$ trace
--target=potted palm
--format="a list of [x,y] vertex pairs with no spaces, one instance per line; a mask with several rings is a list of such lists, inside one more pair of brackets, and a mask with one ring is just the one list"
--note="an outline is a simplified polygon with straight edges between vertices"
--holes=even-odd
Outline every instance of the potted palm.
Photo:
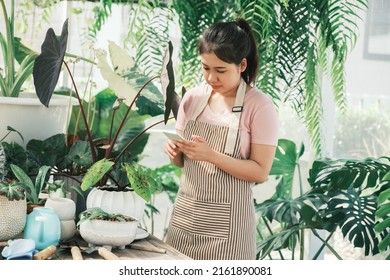
[[[105,52],[101,52],[97,55],[99,59],[98,65],[103,77],[109,81],[109,87],[113,89],[117,95],[126,96],[126,99],[118,98],[111,108],[112,114],[112,120],[107,139],[98,142],[93,138],[83,105],[83,100],[80,96],[72,74],[63,58],[65,53],[67,40],[67,19],[63,27],[61,36],[57,39],[52,28],[47,32],[45,40],[42,46],[42,52],[36,59],[33,72],[35,88],[38,96],[43,103],[49,102],[57,82],[63,64],[70,75],[85,129],[86,137],[92,162],[91,166],[83,177],[81,187],[84,191],[93,187],[87,199],[87,208],[99,207],[109,213],[120,213],[126,215],[138,217],[143,213],[142,205],[150,200],[150,195],[157,186],[153,178],[147,173],[143,167],[133,161],[132,157],[126,153],[130,146],[134,145],[147,130],[161,123],[166,123],[170,117],[171,112],[176,116],[180,99],[174,89],[174,81],[171,57],[172,53],[172,46],[170,42],[163,60],[163,66],[160,75],[147,80],[142,80],[142,87],[137,90],[127,84],[128,80],[137,79],[137,73],[132,72],[134,65],[130,56],[114,44],[110,44],[110,51],[118,50],[117,54],[111,56],[112,68],[108,65]],[[142,94],[146,87],[158,78],[161,82],[163,98],[160,102],[164,102],[164,118],[153,122],[141,131],[134,134],[126,144],[122,146],[119,152],[115,155],[114,150],[120,137],[128,131],[122,131],[129,118],[135,116],[133,107],[138,106],[138,111],[142,109],[137,103],[141,96],[146,99]],[[120,118],[120,124],[114,133],[112,124],[116,118]],[[119,195],[121,203],[115,200]],[[141,207],[134,207],[137,203]],[[117,207],[123,204],[123,208]],[[74,144],[81,142],[77,140]],[[135,122],[135,126],[140,124]]]
[[[15,7],[14,0],[11,0],[9,10],[7,10],[5,0],[0,0],[0,15],[4,19],[5,33],[0,32],[0,46],[4,65],[0,66],[2,70],[0,73],[0,118],[2,121],[0,125],[0,135],[5,135],[9,129],[11,127],[19,131],[24,137],[19,139],[18,135],[10,135],[8,141],[14,141],[20,144],[26,143],[31,139],[44,139],[56,133],[65,132],[67,127],[69,106],[75,104],[75,100],[70,99],[64,96],[56,95],[51,104],[50,108],[43,106],[36,97],[35,93],[31,92],[24,92],[24,87],[27,80],[31,79],[35,59],[38,54],[22,44],[20,38],[15,37],[14,29],[15,23],[14,19]],[[46,128],[43,130],[36,130],[37,124]]]

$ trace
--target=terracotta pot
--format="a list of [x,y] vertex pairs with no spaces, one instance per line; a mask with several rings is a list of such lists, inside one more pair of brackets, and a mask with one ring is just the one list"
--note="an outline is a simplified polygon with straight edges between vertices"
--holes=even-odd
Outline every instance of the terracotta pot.
[[27,206],[26,213],[28,214],[33,213],[31,212],[35,209],[34,208],[40,207],[44,207],[44,204],[28,204]]

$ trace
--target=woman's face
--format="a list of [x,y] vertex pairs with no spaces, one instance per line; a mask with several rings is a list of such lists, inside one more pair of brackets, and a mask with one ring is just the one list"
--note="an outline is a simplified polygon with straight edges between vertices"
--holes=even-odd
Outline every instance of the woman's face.
[[242,63],[238,65],[232,63],[228,63],[221,60],[213,53],[204,53],[200,55],[202,64],[202,70],[205,81],[213,88],[214,92],[217,92],[225,96],[235,96],[238,87],[240,82],[241,76],[241,72],[245,70],[246,66],[246,59],[243,59]]

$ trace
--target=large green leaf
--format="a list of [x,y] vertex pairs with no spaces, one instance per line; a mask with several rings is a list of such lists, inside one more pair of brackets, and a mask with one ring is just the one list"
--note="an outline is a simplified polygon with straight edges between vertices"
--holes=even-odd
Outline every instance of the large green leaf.
[[350,188],[356,188],[360,190],[367,188],[372,188],[376,186],[380,183],[381,179],[390,169],[389,159],[383,158],[375,159],[373,158],[369,158],[362,160],[318,160],[313,163],[312,168],[309,172],[309,176],[308,180],[313,188],[321,188],[327,190],[344,190]]
[[9,143],[5,142],[2,142],[6,157],[6,169],[10,171],[10,164],[14,164],[22,168],[22,169],[26,169],[27,168],[26,163],[27,158],[25,150],[21,145],[13,141],[13,142]]
[[60,164],[62,164],[68,151],[67,150],[65,135],[61,133],[48,137],[47,139],[41,140],[33,139],[28,142],[26,146],[26,150],[28,158],[34,168],[38,170],[41,166],[45,165],[53,167],[57,166]]
[[131,186],[135,192],[147,202],[150,202],[151,196],[153,192],[157,189],[157,182],[145,172],[141,165],[134,166],[133,164],[124,164],[123,167],[126,173]]
[[336,223],[341,229],[343,236],[347,238],[355,247],[364,248],[366,255],[379,253],[378,243],[379,243],[378,237],[374,231],[375,221],[375,214],[377,207],[377,196],[375,193],[366,197],[362,193],[352,189],[345,190],[347,191],[333,193],[333,197],[329,201],[325,219],[328,225],[333,227]]
[[48,173],[51,169],[51,167],[49,166],[41,166],[39,170],[38,174],[35,181],[35,187],[36,197],[39,197],[39,195],[44,188],[45,186],[46,180]]
[[[382,178],[390,171],[390,162],[388,157],[382,157],[377,159],[369,158],[362,160],[319,160],[314,162],[309,177],[309,182],[314,190],[325,192],[329,199],[327,208],[324,210],[326,218],[324,220],[326,229],[333,230],[335,225],[340,227],[344,236],[356,247],[364,248],[366,256],[371,253],[375,254],[379,252],[378,242],[387,235],[387,229],[379,235],[376,234],[374,228],[378,222],[375,218],[378,205],[378,197],[381,192],[386,193],[389,186],[388,182],[383,182]],[[386,219],[387,213],[381,213],[381,220]]]
[[34,83],[37,95],[42,104],[48,107],[53,93],[60,75],[62,65],[66,50],[68,34],[68,20],[66,20],[63,25],[61,36],[58,41],[53,29],[49,27],[44,41],[41,47],[41,54],[35,59],[34,70],[33,68]]
[[24,187],[27,193],[27,199],[28,203],[36,204],[40,203],[39,195],[45,187],[51,167],[43,165],[39,168],[38,173],[35,179],[35,183],[33,183],[32,178],[22,170],[22,169],[15,165],[11,164],[11,168],[13,172],[17,178],[20,182],[22,187]]
[[322,228],[321,218],[319,215],[320,208],[326,206],[326,196],[319,193],[307,193],[294,199],[288,199],[282,198],[266,200],[260,204],[256,205],[256,212],[262,216],[265,216],[270,222],[275,221],[279,222],[283,228],[289,228],[301,224],[309,227],[318,228]]
[[273,198],[277,198],[278,197],[290,199],[292,196],[292,191],[294,180],[294,176],[296,169],[299,164],[299,159],[302,155],[304,151],[304,147],[302,143],[301,147],[299,152],[297,149],[295,143],[290,140],[286,139],[279,139],[272,167],[270,171],[270,175],[273,175],[281,178],[277,187],[276,192]]
[[[390,235],[389,231],[390,225],[390,171],[384,175],[382,179],[383,186],[382,187],[383,190],[380,192],[378,200],[378,208],[375,214],[375,216],[378,222],[375,226],[375,231],[379,234],[385,237],[380,241],[379,246],[380,251],[385,251],[389,249],[390,245]],[[390,258],[390,254],[389,256],[388,258]]]
[[115,92],[118,97],[125,98],[124,102],[128,105],[132,104],[132,103],[136,97],[137,91],[134,87],[123,78],[123,74],[129,72],[134,65],[134,61],[132,57],[123,49],[113,42],[109,40],[109,51],[112,65],[109,64],[107,60],[107,53],[103,50],[99,50],[95,53],[98,60],[97,65],[103,78],[108,82],[108,86]]
[[75,163],[75,164],[80,166],[84,168],[87,168],[92,165],[93,161],[92,160],[92,155],[89,144],[87,141],[77,141],[75,142],[74,142],[70,149],[68,154],[67,157],[70,161]]
[[84,176],[82,180],[81,188],[84,192],[85,191],[93,186],[99,182],[107,173],[112,167],[114,164],[114,162],[108,160],[104,158],[103,158],[92,165]]

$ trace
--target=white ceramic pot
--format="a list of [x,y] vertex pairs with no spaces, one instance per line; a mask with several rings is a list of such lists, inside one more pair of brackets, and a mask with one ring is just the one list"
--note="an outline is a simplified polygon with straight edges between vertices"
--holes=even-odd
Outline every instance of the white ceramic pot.
[[145,201],[133,191],[110,191],[93,188],[88,195],[86,204],[88,209],[94,207],[99,207],[106,212],[111,214],[114,213],[120,213],[124,215],[135,217],[139,221],[141,221],[144,211],[145,205]]
[[54,210],[57,214],[60,220],[60,221],[64,221],[71,220],[75,218],[76,206],[74,201],[70,199],[66,198],[62,198],[58,197],[59,198],[48,198],[46,202],[45,203],[45,207],[49,207],[54,209]]
[[13,238],[22,232],[25,226],[27,214],[27,206],[26,199],[17,201],[17,200],[12,201],[8,201],[8,199],[4,196],[0,196],[0,241],[8,240]]
[[61,227],[61,235],[60,240],[68,240],[72,238],[76,232],[76,225],[75,220],[71,219],[73,220],[68,220],[60,221]]
[[82,238],[92,246],[97,245],[117,247],[120,249],[124,249],[126,245],[130,244],[135,240],[138,224],[137,220],[126,222],[109,221],[101,220],[87,220],[80,223],[80,234]]
[[24,141],[15,133],[8,135],[5,141],[10,142],[14,141],[19,144],[25,147],[29,140],[34,139],[42,140],[59,133],[65,133],[67,129],[67,125],[71,114],[71,107],[78,104],[77,99],[59,95],[53,95],[48,108],[41,104],[35,93],[21,93],[19,97],[8,97],[0,96],[0,137],[5,136],[7,132],[7,126],[11,126],[22,134]]

